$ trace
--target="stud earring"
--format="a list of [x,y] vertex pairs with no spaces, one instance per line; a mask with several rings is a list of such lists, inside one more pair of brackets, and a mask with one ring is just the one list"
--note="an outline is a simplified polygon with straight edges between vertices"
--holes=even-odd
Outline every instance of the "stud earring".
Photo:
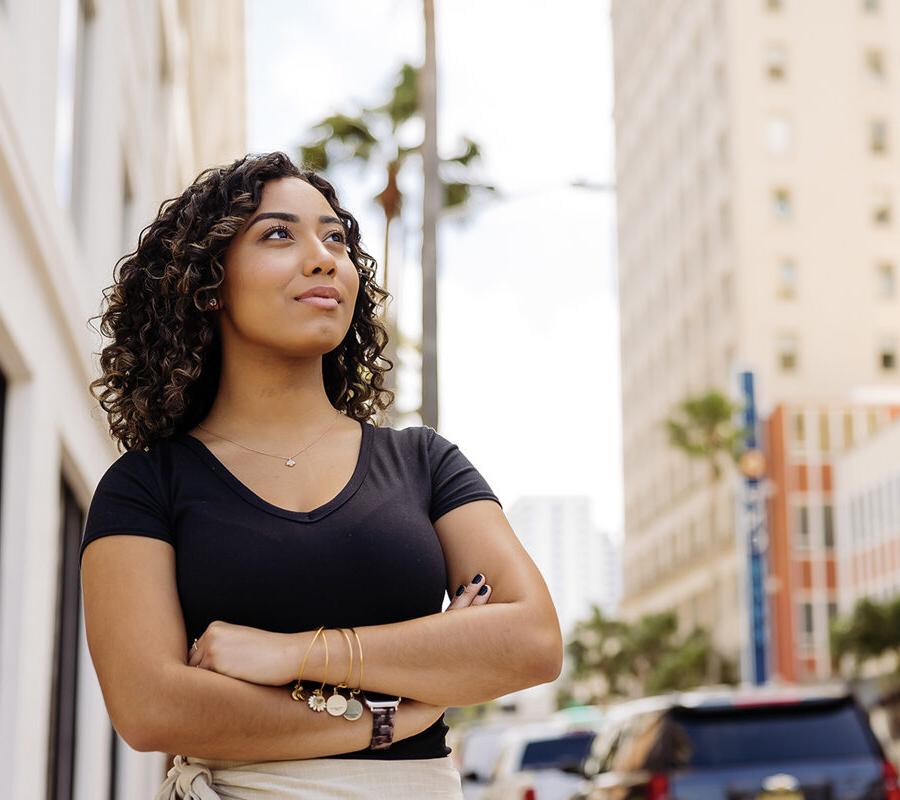
[[212,309],[218,306],[218,302],[217,299],[214,298],[210,300],[209,305]]

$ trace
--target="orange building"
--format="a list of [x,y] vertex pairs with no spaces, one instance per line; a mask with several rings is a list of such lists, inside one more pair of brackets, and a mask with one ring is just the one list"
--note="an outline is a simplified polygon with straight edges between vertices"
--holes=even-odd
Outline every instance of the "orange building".
[[763,424],[769,483],[768,510],[769,524],[768,581],[772,678],[800,682],[829,678],[832,672],[829,643],[829,624],[840,608],[836,558],[833,458],[874,436],[900,415],[900,405],[807,403],[777,405]]

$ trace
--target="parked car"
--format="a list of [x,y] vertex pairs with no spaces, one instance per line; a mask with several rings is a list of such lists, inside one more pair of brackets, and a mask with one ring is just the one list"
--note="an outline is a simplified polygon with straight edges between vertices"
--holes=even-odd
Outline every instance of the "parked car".
[[484,791],[490,780],[505,739],[509,736],[510,723],[504,722],[482,723],[472,724],[460,734],[456,750],[465,800],[480,800]]
[[843,687],[810,689],[738,690],[679,693],[628,702],[610,710],[607,728],[595,743],[585,766],[591,788],[572,797],[593,800],[848,800],[900,800],[897,773],[871,729],[868,718],[854,696]]
[[507,739],[497,761],[490,783],[481,795],[482,800],[566,800],[585,787],[584,766],[597,733],[591,729],[562,731],[554,733],[521,731]]

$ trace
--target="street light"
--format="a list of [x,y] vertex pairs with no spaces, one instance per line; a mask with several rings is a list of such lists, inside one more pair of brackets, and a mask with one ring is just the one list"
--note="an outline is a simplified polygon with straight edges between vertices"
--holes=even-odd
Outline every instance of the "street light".
[[616,193],[616,185],[613,183],[608,183],[593,181],[585,179],[576,179],[569,184],[575,188],[581,188],[593,191],[607,191],[612,193]]

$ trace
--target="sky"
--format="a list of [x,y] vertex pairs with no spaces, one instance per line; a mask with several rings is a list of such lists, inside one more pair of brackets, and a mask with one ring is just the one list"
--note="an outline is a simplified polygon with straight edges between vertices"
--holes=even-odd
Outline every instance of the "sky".
[[[439,146],[442,156],[458,153],[463,135],[478,141],[483,154],[479,178],[500,188],[502,197],[478,202],[469,213],[443,220],[439,230],[438,336],[441,434],[457,444],[487,480],[507,510],[523,495],[585,495],[591,498],[594,523],[620,541],[622,525],[621,425],[615,259],[615,203],[610,191],[572,187],[573,180],[613,183],[612,69],[608,0],[568,0],[523,4],[436,0]],[[312,139],[311,126],[330,113],[349,113],[386,100],[402,63],[423,61],[423,29],[420,0],[369,0],[363,4],[325,0],[246,0],[248,149],[252,152],[283,150],[296,159],[300,143]],[[419,194],[413,161],[401,173],[405,219],[391,250],[391,285],[401,330],[414,339],[420,335]],[[342,203],[360,220],[364,248],[381,261],[384,219],[371,199],[383,186],[383,172],[374,167],[346,167],[331,175]],[[398,408],[412,408],[419,379],[413,364],[398,369]],[[413,126],[408,132],[410,141],[422,133]],[[420,422],[414,416],[398,427]]]

